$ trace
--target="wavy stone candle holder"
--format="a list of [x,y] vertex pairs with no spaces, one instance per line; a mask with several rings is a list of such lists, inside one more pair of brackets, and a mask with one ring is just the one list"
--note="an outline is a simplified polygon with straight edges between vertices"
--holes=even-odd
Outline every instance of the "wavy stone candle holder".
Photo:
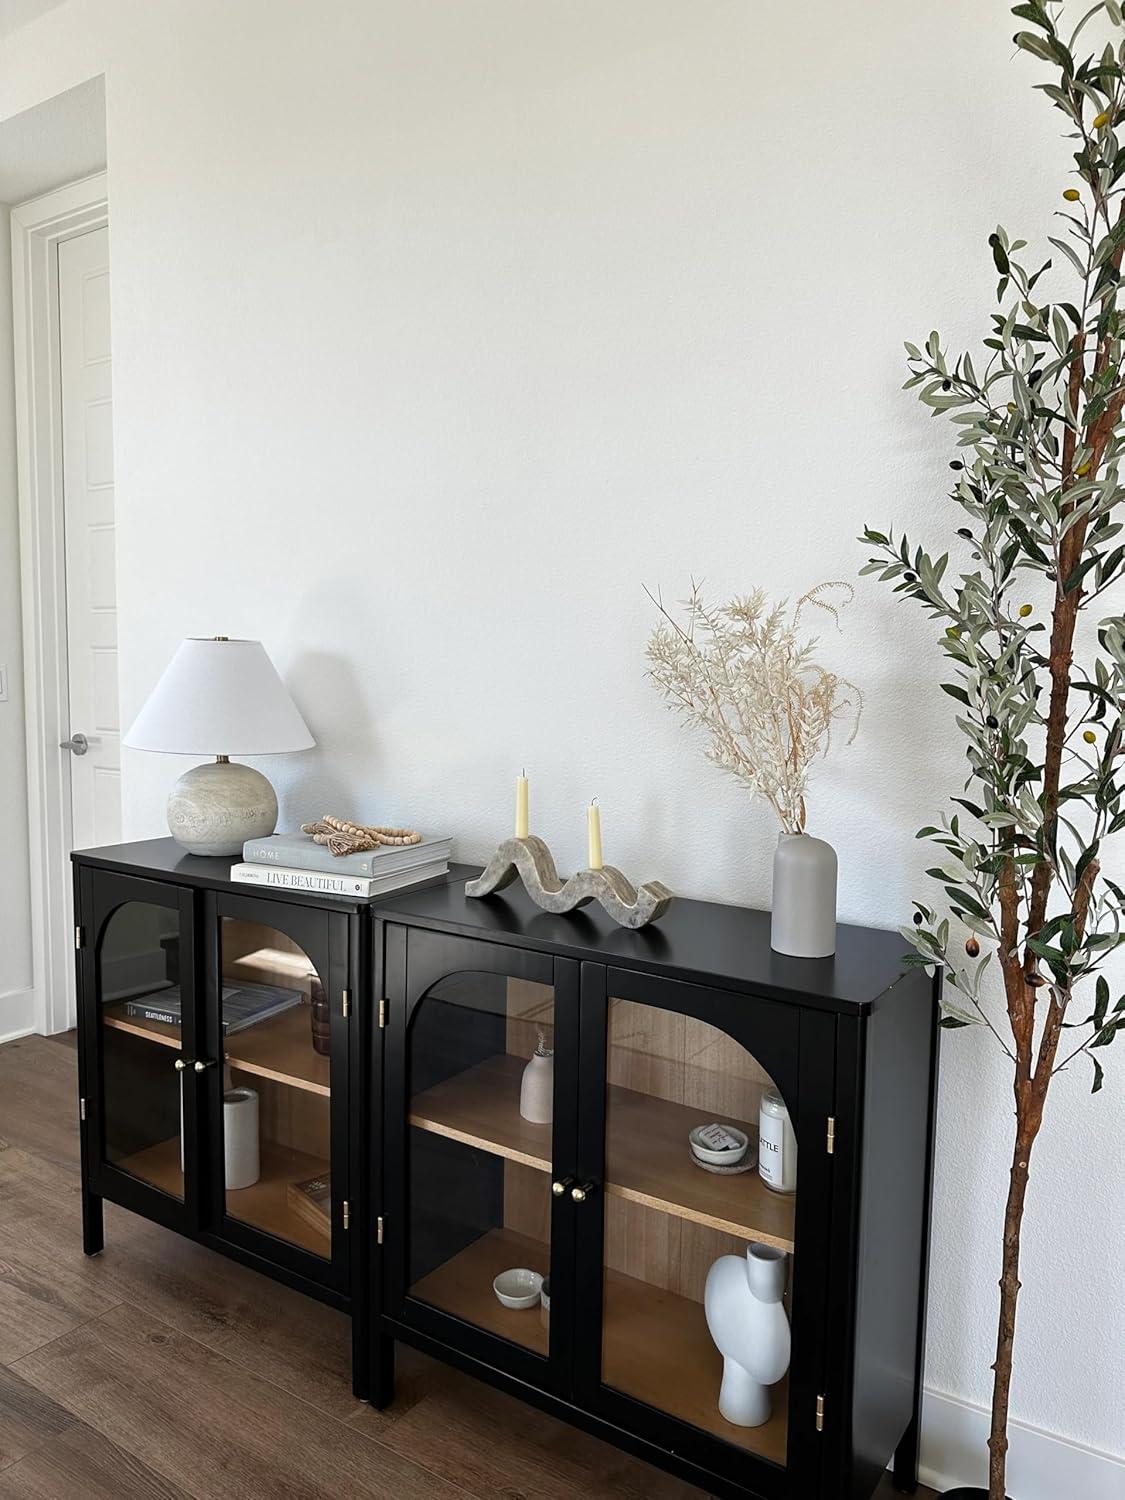
[[549,847],[535,835],[524,838],[511,838],[502,842],[479,878],[465,884],[466,896],[484,897],[503,889],[520,877],[532,900],[543,909],[554,914],[565,914],[596,900],[614,921],[628,929],[638,929],[660,918],[673,900],[673,893],[660,882],[649,882],[636,889],[619,870],[611,866],[578,872],[564,882],[560,879]]

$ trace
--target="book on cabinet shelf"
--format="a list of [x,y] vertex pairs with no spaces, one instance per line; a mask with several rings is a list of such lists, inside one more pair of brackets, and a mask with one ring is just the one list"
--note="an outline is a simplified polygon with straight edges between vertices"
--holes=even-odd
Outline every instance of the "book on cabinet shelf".
[[289,1183],[285,1192],[289,1209],[311,1227],[327,1237],[331,1232],[331,1179],[328,1173],[302,1181]]
[[[221,1000],[221,1023],[224,1036],[230,1036],[278,1015],[301,1003],[305,995],[300,991],[272,985],[248,982],[240,984],[223,983]],[[177,1027],[181,1025],[181,993],[178,985],[171,986],[128,999],[124,1005],[124,1013],[128,1017]]]

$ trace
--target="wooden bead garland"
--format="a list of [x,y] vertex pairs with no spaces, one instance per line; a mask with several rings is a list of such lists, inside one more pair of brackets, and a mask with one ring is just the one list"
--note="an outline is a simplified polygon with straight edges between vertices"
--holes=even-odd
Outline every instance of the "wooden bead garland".
[[381,846],[406,846],[421,843],[422,835],[418,832],[403,828],[360,825],[326,813],[320,821],[301,825],[301,831],[311,836],[315,842],[326,847],[333,856],[372,851]]

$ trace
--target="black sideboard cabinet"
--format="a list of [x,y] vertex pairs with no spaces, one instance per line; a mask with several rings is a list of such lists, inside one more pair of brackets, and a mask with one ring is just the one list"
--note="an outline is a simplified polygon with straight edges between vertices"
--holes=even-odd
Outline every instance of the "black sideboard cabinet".
[[[231,884],[229,860],[187,856],[169,839],[74,854],[85,1251],[103,1248],[101,1200],[110,1199],[352,1314],[355,1394],[383,1407],[393,1400],[395,1342],[408,1342],[720,1495],[760,1500],[867,1500],[889,1461],[902,1490],[916,1485],[937,1042],[936,981],[902,963],[905,944],[896,933],[840,926],[834,959],[801,961],[771,953],[767,914],[680,899],[653,928],[629,933],[594,907],[565,918],[542,913],[518,887],[478,902],[464,897],[466,871],[371,904]],[[764,1425],[736,1427],[717,1410],[722,1361],[707,1330],[702,1296],[710,1264],[755,1242],[785,1252],[792,1358]],[[691,1162],[688,1131],[713,1119],[738,1125],[756,1142],[759,1100],[771,1088],[785,1099],[798,1146],[796,1192],[773,1194],[755,1171],[712,1175]],[[251,1090],[257,1097],[260,1175],[243,1187],[223,1126]],[[533,1124],[520,1114],[521,1077],[541,1038],[554,1054],[551,1122]],[[302,1003],[240,1031],[238,987],[259,981],[302,992]],[[493,1294],[495,1276],[525,1266],[547,1277],[550,1304],[509,1310]],[[323,1051],[314,1049],[311,998],[317,1000]]]

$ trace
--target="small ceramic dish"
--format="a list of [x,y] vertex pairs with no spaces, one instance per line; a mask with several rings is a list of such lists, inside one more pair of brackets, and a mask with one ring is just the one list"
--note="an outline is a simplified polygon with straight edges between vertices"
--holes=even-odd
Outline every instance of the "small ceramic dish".
[[494,1279],[493,1288],[498,1299],[504,1307],[515,1310],[522,1310],[536,1306],[540,1301],[543,1279],[541,1274],[526,1268],[512,1268],[501,1273]]
[[732,1125],[722,1127],[739,1142],[737,1146],[727,1150],[711,1150],[701,1143],[700,1134],[706,1127],[698,1126],[689,1133],[689,1142],[693,1155],[700,1161],[710,1165],[731,1167],[741,1162],[747,1151],[750,1141],[746,1134]]

